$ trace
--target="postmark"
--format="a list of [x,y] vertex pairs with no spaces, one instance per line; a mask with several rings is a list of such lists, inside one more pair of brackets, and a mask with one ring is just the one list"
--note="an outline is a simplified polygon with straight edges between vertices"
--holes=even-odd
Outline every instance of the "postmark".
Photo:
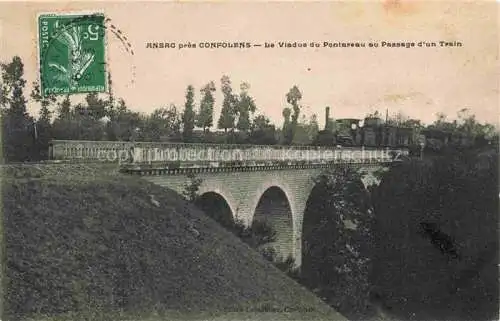
[[38,19],[39,30],[38,35],[41,92],[45,95],[54,94],[66,94],[100,92],[106,92],[107,88],[106,47],[106,40],[105,17],[103,13],[87,13],[85,14],[39,14]]

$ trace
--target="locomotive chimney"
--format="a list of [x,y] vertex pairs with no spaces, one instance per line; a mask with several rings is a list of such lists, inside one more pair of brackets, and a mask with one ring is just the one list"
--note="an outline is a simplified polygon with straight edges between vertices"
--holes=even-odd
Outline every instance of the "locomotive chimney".
[[325,130],[329,130],[330,128],[330,107],[327,106],[325,109]]

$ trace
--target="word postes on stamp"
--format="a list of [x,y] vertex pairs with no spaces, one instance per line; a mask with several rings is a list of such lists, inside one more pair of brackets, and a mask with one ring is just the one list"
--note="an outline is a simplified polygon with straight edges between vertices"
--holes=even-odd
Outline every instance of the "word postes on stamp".
[[41,91],[44,96],[51,94],[65,94],[99,92],[106,92],[107,88],[105,17],[102,13],[84,14],[42,14],[38,16],[38,35],[40,78]]

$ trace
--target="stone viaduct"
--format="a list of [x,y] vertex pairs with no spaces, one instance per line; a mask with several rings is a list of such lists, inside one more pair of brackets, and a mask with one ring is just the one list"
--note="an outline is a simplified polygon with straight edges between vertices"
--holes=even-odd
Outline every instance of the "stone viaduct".
[[[297,266],[301,266],[302,246],[302,226],[308,200],[315,185],[315,179],[327,169],[342,166],[353,167],[362,172],[362,181],[365,187],[379,183],[374,173],[396,160],[397,155],[389,150],[365,150],[360,148],[334,153],[332,149],[302,148],[297,148],[290,153],[290,147],[253,146],[249,149],[243,150],[241,145],[219,145],[215,152],[206,152],[214,146],[200,145],[179,145],[165,144],[161,146],[119,145],[114,141],[111,147],[104,147],[102,142],[92,145],[97,151],[88,151],[89,147],[79,141],[80,147],[74,142],[54,142],[52,149],[52,159],[97,158],[102,161],[113,161],[113,157],[127,154],[129,158],[115,159],[122,162],[124,172],[141,177],[153,183],[182,193],[194,178],[202,180],[198,192],[201,207],[219,210],[218,215],[229,217],[248,226],[257,221],[266,221],[276,232],[276,241],[271,245],[282,258],[293,257]],[[315,154],[307,153],[314,149]],[[184,158],[180,158],[183,150]]]

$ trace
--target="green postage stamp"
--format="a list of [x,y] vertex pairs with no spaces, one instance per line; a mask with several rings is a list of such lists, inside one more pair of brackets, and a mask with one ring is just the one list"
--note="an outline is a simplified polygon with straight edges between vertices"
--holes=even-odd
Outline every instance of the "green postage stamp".
[[65,94],[99,92],[107,91],[105,15],[101,13],[60,14],[38,14],[38,45],[40,81],[41,91],[44,96],[51,94]]

